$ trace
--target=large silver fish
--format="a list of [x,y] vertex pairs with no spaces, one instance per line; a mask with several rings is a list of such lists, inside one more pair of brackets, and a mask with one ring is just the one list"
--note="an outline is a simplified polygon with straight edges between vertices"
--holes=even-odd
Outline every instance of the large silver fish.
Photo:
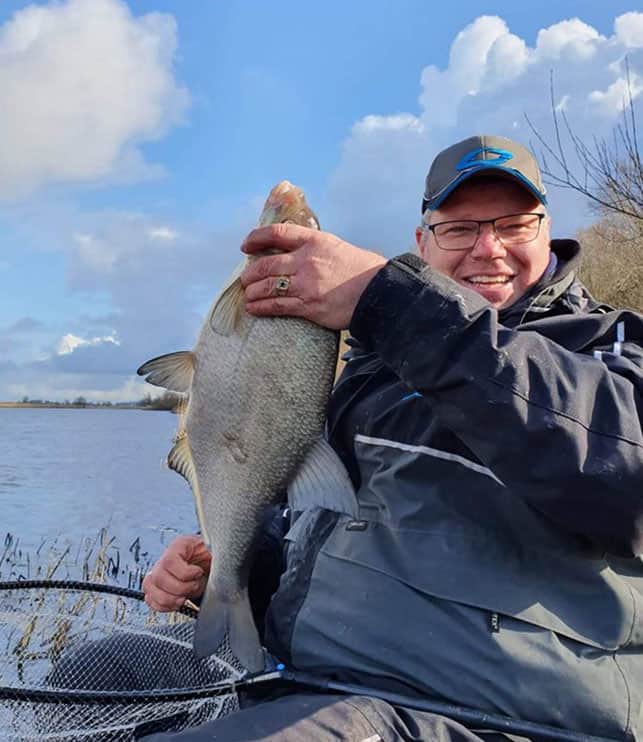
[[[329,445],[323,439],[326,406],[335,373],[339,334],[298,318],[257,318],[245,313],[243,290],[238,277],[250,256],[239,268],[208,313],[193,351],[169,354],[146,362],[137,370],[150,383],[190,395],[168,463],[188,480],[193,491],[201,531],[212,553],[212,564],[195,631],[194,650],[201,657],[216,651],[227,632],[232,651],[251,673],[263,669],[264,657],[248,600],[248,575],[265,507],[277,501],[288,485],[304,501],[312,492],[319,502],[320,493],[351,489],[349,480]],[[272,189],[258,224],[288,222],[319,229],[318,221],[307,205],[302,191],[284,180]]]

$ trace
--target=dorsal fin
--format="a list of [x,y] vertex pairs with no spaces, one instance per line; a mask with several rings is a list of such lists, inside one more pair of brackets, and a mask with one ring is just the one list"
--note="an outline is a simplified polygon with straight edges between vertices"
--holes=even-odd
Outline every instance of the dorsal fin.
[[212,329],[218,334],[228,336],[235,331],[241,314],[245,308],[245,301],[244,290],[241,284],[239,276],[248,263],[246,259],[238,265],[227,284],[216,300],[212,308],[209,322]]
[[139,376],[146,376],[145,382],[162,387],[174,392],[187,393],[190,389],[194,372],[195,356],[191,351],[181,351],[157,357],[147,361],[136,371]]

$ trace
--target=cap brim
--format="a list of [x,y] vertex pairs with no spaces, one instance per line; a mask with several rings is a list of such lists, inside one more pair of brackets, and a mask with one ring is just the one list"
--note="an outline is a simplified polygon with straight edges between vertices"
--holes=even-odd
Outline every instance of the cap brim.
[[547,201],[545,194],[527,178],[518,171],[498,165],[493,162],[487,161],[460,174],[440,192],[440,194],[430,201],[423,199],[422,206],[422,214],[428,209],[433,210],[437,209],[448,197],[457,188],[464,182],[473,176],[489,173],[489,171],[494,171],[493,175],[501,175],[507,177],[507,179],[516,182],[528,191],[543,204],[546,205]]

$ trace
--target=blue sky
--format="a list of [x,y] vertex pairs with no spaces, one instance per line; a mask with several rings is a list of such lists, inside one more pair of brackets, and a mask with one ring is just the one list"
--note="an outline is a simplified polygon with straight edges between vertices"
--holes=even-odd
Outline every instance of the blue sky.
[[[32,398],[118,400],[140,397],[146,390],[132,373],[140,362],[156,354],[192,347],[204,311],[238,260],[238,243],[255,222],[268,189],[283,177],[303,186],[323,225],[362,245],[391,256],[411,247],[424,174],[433,154],[454,141],[485,130],[530,142],[525,113],[550,135],[549,74],[554,73],[557,100],[581,135],[608,134],[619,118],[625,55],[629,59],[637,108],[643,92],[643,17],[631,2],[568,2],[526,5],[513,2],[434,3],[406,0],[309,3],[242,1],[63,0],[30,4],[4,0],[0,6],[0,372],[0,399]],[[592,218],[586,204],[569,193],[550,190],[555,233],[569,235]]]

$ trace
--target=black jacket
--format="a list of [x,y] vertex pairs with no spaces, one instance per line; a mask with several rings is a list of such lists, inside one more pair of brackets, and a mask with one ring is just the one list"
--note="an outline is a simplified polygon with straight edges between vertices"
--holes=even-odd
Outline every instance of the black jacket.
[[302,514],[287,535],[287,565],[266,616],[266,644],[273,653],[299,669],[383,688],[434,697],[468,707],[609,736],[640,733],[643,722],[643,537],[643,317],[597,304],[574,278],[579,246],[570,240],[551,243],[560,261],[554,277],[537,285],[515,305],[498,312],[478,295],[427,269],[415,255],[400,256],[379,272],[364,292],[352,319],[353,350],[331,399],[327,435],[352,476],[359,513],[358,520],[319,507]]
[[[446,428],[452,431],[469,455],[490,467],[506,485],[516,489],[527,502],[566,530],[586,537],[608,552],[627,557],[643,553],[643,316],[630,311],[616,311],[595,301],[575,276],[581,249],[573,240],[554,240],[551,245],[560,262],[554,277],[535,286],[518,303],[498,312],[475,292],[464,289],[438,273],[423,271],[424,263],[411,254],[393,261],[377,275],[362,297],[350,329],[362,347],[410,388],[424,395]],[[339,384],[330,412],[330,429],[336,432],[342,414],[354,393],[355,383]]]

